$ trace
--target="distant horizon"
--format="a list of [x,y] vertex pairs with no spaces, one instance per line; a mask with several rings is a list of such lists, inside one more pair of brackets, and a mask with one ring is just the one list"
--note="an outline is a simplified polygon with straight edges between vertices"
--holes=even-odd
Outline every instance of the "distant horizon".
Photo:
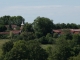
[[46,17],[54,21],[52,22],[55,23],[55,24],[58,23],[67,23],[65,24],[70,23],[80,24],[80,0],[66,0],[68,1],[64,0],[49,0],[51,1],[43,0],[7,0],[9,1],[5,0],[0,0],[0,16],[10,15],[11,16],[18,16],[18,15],[22,16],[25,20],[25,22],[33,23],[31,22],[35,21],[33,20],[39,16],[44,17]]

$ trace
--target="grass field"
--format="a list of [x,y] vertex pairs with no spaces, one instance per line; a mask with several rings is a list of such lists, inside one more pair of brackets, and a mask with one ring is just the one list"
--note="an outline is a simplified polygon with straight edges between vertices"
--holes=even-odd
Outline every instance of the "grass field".
[[4,39],[0,39],[0,56],[2,52],[2,48],[1,50],[3,44],[8,41],[10,40]]

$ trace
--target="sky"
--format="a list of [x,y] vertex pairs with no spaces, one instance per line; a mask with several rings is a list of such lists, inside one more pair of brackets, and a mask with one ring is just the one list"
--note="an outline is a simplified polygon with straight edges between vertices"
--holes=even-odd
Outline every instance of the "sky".
[[25,19],[25,23],[26,22],[32,23],[34,20],[35,19],[39,16],[44,17],[46,17],[54,21],[52,22],[55,23],[73,23],[80,24],[80,0],[0,0],[0,17],[7,15],[14,16],[18,16],[18,15],[23,17]]

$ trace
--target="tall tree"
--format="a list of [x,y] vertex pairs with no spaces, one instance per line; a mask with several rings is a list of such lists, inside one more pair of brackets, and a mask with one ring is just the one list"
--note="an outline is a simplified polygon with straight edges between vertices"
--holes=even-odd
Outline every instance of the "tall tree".
[[39,43],[40,42],[33,41],[29,41],[28,43],[27,41],[27,45],[29,50],[30,51],[28,60],[47,60],[48,55],[46,51],[42,48],[41,47]]
[[54,52],[53,50],[53,58],[54,56],[53,60],[67,60],[71,55],[71,48],[70,48],[68,43],[67,40],[66,40],[62,38],[58,40],[57,41],[56,48]]
[[42,17],[38,17],[34,20],[33,24],[33,28],[37,37],[45,36],[47,33],[51,33],[53,28],[53,21],[48,18]]

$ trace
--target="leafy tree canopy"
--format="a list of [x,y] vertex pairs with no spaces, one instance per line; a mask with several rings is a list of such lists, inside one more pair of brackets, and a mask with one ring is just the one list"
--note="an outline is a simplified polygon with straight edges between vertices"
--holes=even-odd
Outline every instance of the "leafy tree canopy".
[[33,24],[33,28],[37,37],[45,36],[47,33],[51,33],[51,32],[53,28],[53,21],[48,18],[42,17],[38,17],[34,20]]

